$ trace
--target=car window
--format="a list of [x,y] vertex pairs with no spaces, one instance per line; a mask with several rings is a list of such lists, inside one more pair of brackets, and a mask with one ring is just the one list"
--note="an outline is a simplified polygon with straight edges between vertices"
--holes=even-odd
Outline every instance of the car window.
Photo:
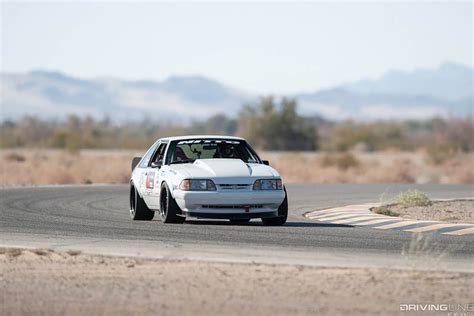
[[222,158],[227,158],[240,159],[245,162],[254,163],[258,163],[259,160],[255,153],[250,148],[246,142],[235,140],[220,140],[206,139],[195,139],[191,140],[185,140],[177,142],[170,147],[167,162],[173,163],[180,162],[191,162],[197,159]]
[[144,168],[148,167],[148,165],[153,154],[154,154],[155,150],[158,145],[159,144],[154,144],[154,145],[150,147],[150,148],[143,157],[139,165],[139,168]]
[[161,160],[163,160],[165,151],[166,149],[167,143],[161,143],[158,148],[155,153],[155,154],[152,159],[151,162],[155,162],[157,163]]

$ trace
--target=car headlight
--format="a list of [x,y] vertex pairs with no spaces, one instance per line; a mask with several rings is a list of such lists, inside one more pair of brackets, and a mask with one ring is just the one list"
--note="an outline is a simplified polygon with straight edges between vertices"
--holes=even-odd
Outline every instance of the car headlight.
[[216,187],[213,181],[208,179],[185,179],[180,183],[179,188],[180,190],[187,191],[215,191]]
[[260,179],[255,181],[253,186],[253,190],[281,190],[282,188],[282,183],[281,179]]

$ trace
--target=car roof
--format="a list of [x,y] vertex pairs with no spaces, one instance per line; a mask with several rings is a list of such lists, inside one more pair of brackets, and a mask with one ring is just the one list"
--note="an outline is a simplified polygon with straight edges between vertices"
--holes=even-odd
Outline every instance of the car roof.
[[213,135],[185,135],[183,136],[176,136],[161,138],[158,140],[165,141],[188,140],[189,139],[219,139],[240,140],[245,140],[244,138],[233,136]]

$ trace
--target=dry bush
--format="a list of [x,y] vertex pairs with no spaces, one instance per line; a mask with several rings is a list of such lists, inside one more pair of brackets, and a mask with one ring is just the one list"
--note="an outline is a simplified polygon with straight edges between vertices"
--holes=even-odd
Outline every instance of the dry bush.
[[70,256],[77,256],[81,254],[82,252],[78,250],[69,250],[65,252]]
[[384,206],[376,207],[371,209],[374,213],[388,216],[397,217],[400,215],[400,214],[391,210],[389,204],[388,206]]
[[341,154],[326,154],[322,157],[321,162],[321,166],[324,167],[331,167],[335,166],[340,169],[342,170],[346,170],[350,168],[356,167],[360,164],[356,157],[353,154],[349,153],[343,153]]
[[452,146],[446,145],[440,145],[436,146],[431,146],[427,148],[427,158],[429,162],[435,164],[435,165],[439,165],[453,158],[456,154],[456,150],[451,147]]
[[35,249],[31,250],[31,252],[39,256],[43,256],[47,255],[49,251],[45,249]]
[[[387,152],[354,153],[348,154],[330,154],[314,152],[265,152],[260,153],[262,158],[270,161],[271,165],[282,175],[284,181],[288,183],[320,182],[327,183],[474,183],[473,155],[460,153],[439,165],[429,164],[425,153]],[[140,156],[143,152],[120,150],[83,150],[76,154],[61,150],[14,149],[16,150],[0,150],[0,173],[1,185],[77,184],[106,183],[128,183],[130,175],[130,161],[135,156]],[[6,158],[12,153],[29,158],[19,164]]]
[[357,167],[359,165],[359,161],[357,159],[353,154],[349,153],[345,153],[338,158],[337,165],[339,169],[346,170],[353,167]]
[[325,168],[328,167],[332,167],[337,165],[337,155],[328,153],[329,154],[326,154],[322,157],[320,162],[321,166]]
[[6,161],[17,162],[23,162],[27,159],[24,156],[19,154],[15,152],[10,152],[5,155],[4,158]]
[[450,147],[458,151],[469,152],[474,150],[474,121],[472,116],[461,118],[452,118],[445,121],[441,123],[435,131],[435,135],[438,143],[444,146]]
[[405,207],[426,206],[428,206],[432,204],[431,200],[428,197],[425,193],[417,190],[407,190],[409,191],[402,192],[398,195],[397,200],[397,202],[401,205]]
[[4,158],[11,151],[7,151],[2,157],[0,173],[1,185],[30,185],[53,184],[73,184],[96,183],[127,183],[130,176],[130,162],[133,156],[138,156],[136,152],[132,151],[90,150],[85,150],[75,154],[61,150],[42,150],[23,149],[18,150],[19,154],[28,157],[36,157],[23,162],[20,167],[16,162],[8,161]]
[[3,248],[2,253],[6,254],[8,256],[12,257],[16,257],[20,256],[23,252],[23,250],[18,248]]

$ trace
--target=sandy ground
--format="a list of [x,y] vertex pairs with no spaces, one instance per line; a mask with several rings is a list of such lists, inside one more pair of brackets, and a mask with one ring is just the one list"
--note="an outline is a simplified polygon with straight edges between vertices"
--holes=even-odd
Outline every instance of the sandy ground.
[[[385,152],[342,154],[314,152],[260,152],[262,159],[269,160],[272,166],[279,171],[286,183],[318,182],[323,183],[436,183],[459,184],[474,183],[474,160],[472,155],[462,154],[452,157],[440,164],[433,164],[427,155],[422,152],[413,153],[401,152]],[[143,151],[109,150],[83,150],[77,153],[71,153],[59,150],[43,149],[2,149],[0,153],[0,186],[55,184],[124,183],[129,182],[131,157],[142,155]]]
[[205,262],[153,260],[83,255],[76,252],[60,253],[44,250],[23,250],[2,248],[0,252],[0,283],[2,288],[0,315],[38,314],[57,315],[61,314],[74,315],[84,314],[121,315],[127,314],[164,315],[306,315],[329,314],[333,315],[402,314],[400,304],[426,303],[439,304],[467,304],[472,302],[472,285],[474,281],[474,273],[378,269],[328,268],[276,265],[215,263]]
[[427,220],[444,221],[452,223],[474,223],[474,200],[457,200],[453,201],[434,201],[430,206],[406,207],[396,204],[385,206],[383,206],[393,212],[398,213],[400,217],[421,220]]

